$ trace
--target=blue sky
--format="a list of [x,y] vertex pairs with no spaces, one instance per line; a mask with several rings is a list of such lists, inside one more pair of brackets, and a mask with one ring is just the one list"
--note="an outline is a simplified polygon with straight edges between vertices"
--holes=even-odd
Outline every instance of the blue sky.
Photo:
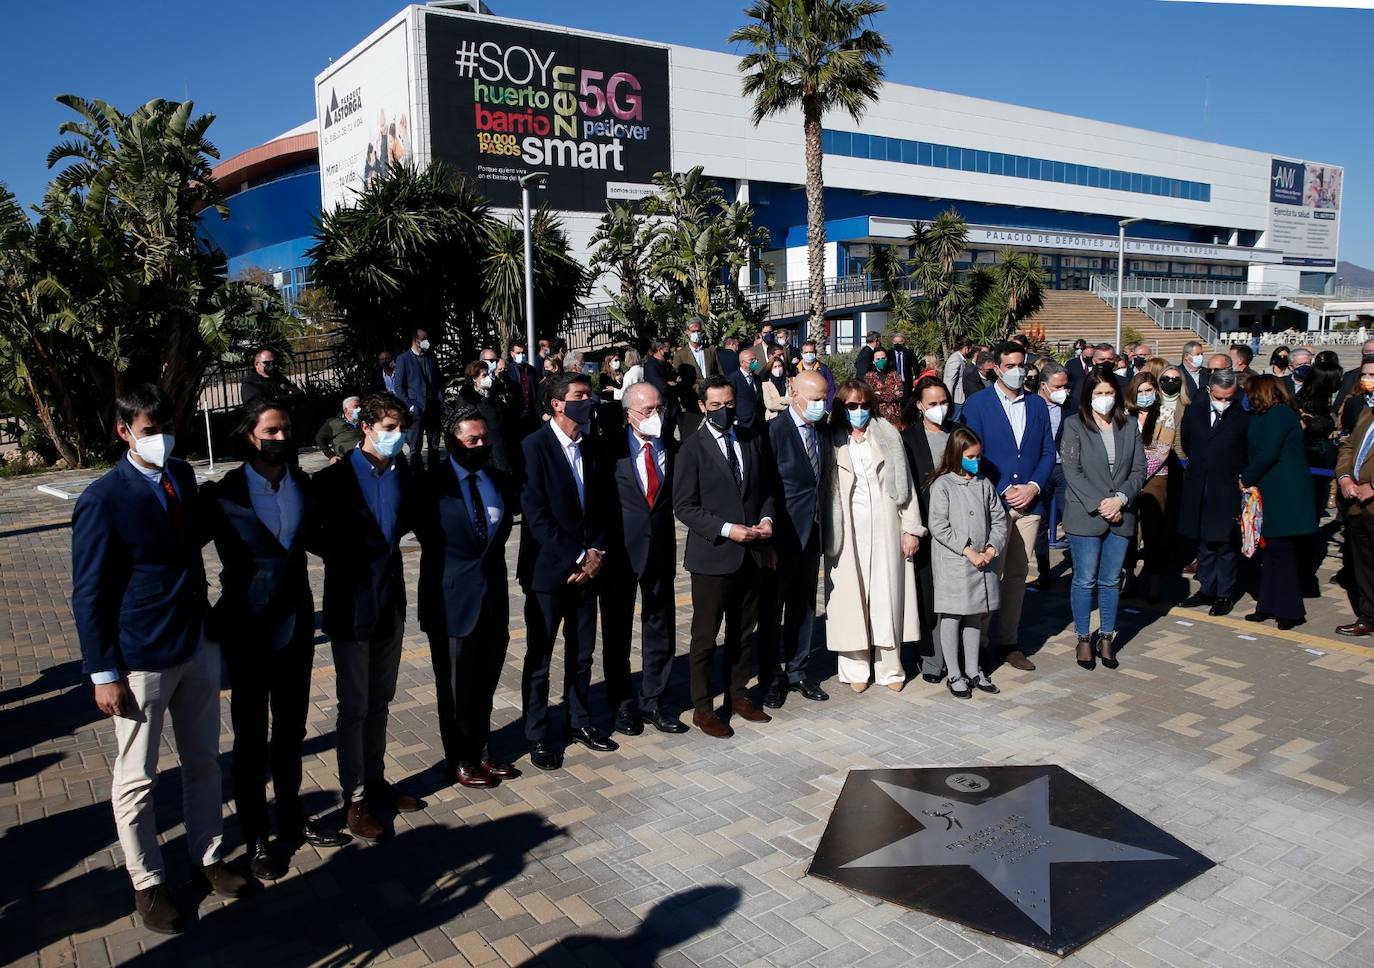
[[[1374,268],[1374,126],[1369,125],[1374,11],[1158,2],[1154,0],[892,0],[878,24],[895,49],[886,69],[893,80],[1346,166],[1341,258]],[[190,4],[168,0],[69,0],[65,2],[12,4],[5,14],[10,42],[0,64],[7,137],[0,139],[0,177],[25,203],[38,200],[47,178],[44,160],[66,111],[51,99],[62,92],[104,98],[127,110],[153,97],[190,98],[219,117],[210,131],[225,157],[311,118],[313,75],[403,5],[379,0],[237,0],[227,5]],[[638,3],[621,0],[491,0],[500,14],[712,49],[728,49],[724,38],[742,19],[743,0]],[[1210,87],[1210,110],[1204,116],[1204,95]]]

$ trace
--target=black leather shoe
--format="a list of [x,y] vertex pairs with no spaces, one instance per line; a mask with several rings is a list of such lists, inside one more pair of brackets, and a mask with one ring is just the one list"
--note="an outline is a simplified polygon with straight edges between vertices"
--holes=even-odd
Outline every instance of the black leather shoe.
[[943,675],[923,673],[922,678],[926,683],[937,684],[941,682],[943,678]]
[[830,698],[826,692],[815,682],[811,680],[802,680],[795,688],[805,698],[812,701],[826,701]]
[[1199,591],[1180,602],[1180,607],[1190,608],[1194,608],[1206,606],[1210,606],[1217,600],[1212,596],[1206,595]]
[[228,867],[223,861],[216,861],[209,865],[197,868],[196,880],[204,886],[208,886],[215,894],[222,897],[241,898],[251,893],[253,886],[247,878]]
[[147,888],[135,890],[136,909],[144,927],[153,932],[166,935],[174,935],[183,932],[183,923],[181,915],[168,890],[160,883]]
[[688,731],[689,727],[683,723],[675,716],[658,709],[651,711],[641,711],[639,715],[643,723],[651,725],[660,732],[672,734],[680,734]]
[[1228,614],[1232,611],[1234,604],[1230,598],[1218,597],[1213,603],[1208,613],[1213,616],[1224,616]]
[[985,683],[980,677],[972,680],[973,687],[983,692],[990,694],[999,694],[1001,690],[993,683],[988,679]]
[[775,677],[762,697],[761,705],[771,709],[778,709],[783,707],[786,695],[789,690],[789,684]]
[[619,747],[616,742],[601,734],[594,728],[589,727],[573,728],[570,734],[571,740],[595,751],[602,752],[616,751]]
[[329,829],[321,826],[316,821],[306,821],[299,832],[298,840],[317,848],[326,847],[330,848],[343,846],[351,842],[352,838],[341,831]]
[[1290,630],[1298,625],[1305,624],[1305,620],[1280,618],[1276,620],[1277,629],[1285,631]]
[[629,736],[637,736],[643,733],[643,726],[637,711],[632,708],[622,708],[617,713],[613,727],[615,732]]
[[259,880],[270,881],[280,878],[285,872],[286,865],[275,855],[266,839],[256,839],[247,845],[250,872],[253,877]]
[[560,769],[563,764],[563,757],[561,752],[546,742],[535,742],[530,749],[530,761],[537,768],[544,771],[550,771]]
[[1273,617],[1270,613],[1262,612],[1257,610],[1245,616],[1246,621],[1257,623],[1261,623]]

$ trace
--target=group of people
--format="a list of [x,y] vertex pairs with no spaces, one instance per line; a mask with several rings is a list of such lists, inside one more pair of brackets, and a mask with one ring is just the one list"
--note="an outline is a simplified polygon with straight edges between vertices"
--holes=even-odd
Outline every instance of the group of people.
[[[1174,532],[1195,543],[1200,591],[1186,601],[1225,615],[1240,590],[1237,520],[1246,488],[1265,498],[1257,620],[1302,621],[1301,573],[1321,506],[1307,469],[1315,432],[1324,428],[1349,516],[1357,619],[1345,634],[1374,633],[1374,460],[1374,346],[1356,379],[1365,405],[1342,440],[1330,376],[1308,350],[1293,350],[1282,375],[1251,373],[1248,346],[1204,359],[1195,343],[1175,365],[1128,346],[1123,368],[1112,346],[1080,346],[1067,364],[1031,354],[1024,339],[982,349],[961,343],[944,368],[872,333],[852,379],[837,380],[812,343],[771,330],[713,348],[694,319],[682,347],[655,340],[644,355],[609,353],[595,384],[579,356],[553,344],[484,349],[452,384],[443,379],[424,328],[400,354],[382,353],[369,393],[349,397],[315,437],[329,463],[311,477],[297,464],[291,388],[268,349],[256,354],[235,436],[245,463],[205,485],[173,453],[172,407],[161,388],[139,385],[116,401],[117,433],[129,451],[78,500],[73,523],[73,613],[98,707],[114,718],[117,747],[111,798],[140,916],[152,930],[180,931],[180,914],[165,887],[152,804],[162,730],[169,717],[180,756],[188,841],[199,874],[218,894],[242,895],[253,883],[223,862],[218,746],[221,660],[230,673],[234,800],[254,879],[278,878],[293,847],[385,838],[389,813],[420,810],[419,801],[387,781],[384,755],[409,606],[429,640],[446,774],[463,787],[492,788],[520,772],[490,748],[491,714],[512,626],[506,546],[518,520],[524,639],[521,728],[534,768],[559,770],[569,740],[599,753],[618,749],[591,702],[598,620],[609,720],[619,736],[688,732],[671,691],[679,561],[691,580],[688,656],[691,725],[712,739],[733,736],[732,720],[764,725],[792,694],[825,702],[821,653],[834,651],[839,680],[859,694],[876,685],[899,692],[915,672],[960,699],[999,691],[991,676],[1000,664],[1035,670],[1021,643],[1021,612],[1032,559],[1049,582],[1048,551],[1063,526],[1074,574],[1071,599],[1080,665],[1116,667],[1117,602],[1138,560],[1151,596],[1171,564]],[[348,833],[313,822],[300,804],[301,760],[316,633],[307,555],[324,562],[323,633],[330,639],[337,697],[337,760]],[[551,714],[551,665],[562,632],[564,716]],[[201,549],[213,541],[220,564],[219,599],[210,603]],[[400,542],[412,533],[421,547],[418,581],[406,583]],[[639,600],[642,674],[634,683],[630,647]],[[269,771],[276,803],[275,841],[265,796]]]

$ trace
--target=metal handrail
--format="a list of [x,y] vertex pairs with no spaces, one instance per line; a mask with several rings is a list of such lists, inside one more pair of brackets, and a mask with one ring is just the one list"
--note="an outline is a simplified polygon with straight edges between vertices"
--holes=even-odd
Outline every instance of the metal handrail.
[[1121,306],[1131,306],[1145,313],[1161,328],[1172,330],[1190,330],[1198,335],[1209,345],[1218,345],[1218,333],[1211,323],[1191,309],[1162,309],[1142,293],[1125,291],[1118,295],[1114,285],[1108,285],[1102,277],[1094,275],[1090,279],[1091,292],[1115,308],[1117,298],[1121,298]]
[[[1164,295],[1191,295],[1220,297],[1249,296],[1279,297],[1292,296],[1327,301],[1374,298],[1374,288],[1341,286],[1331,293],[1306,292],[1294,287],[1275,283],[1202,279],[1182,279],[1166,277],[1128,276],[1123,282],[1123,291]],[[1109,287],[1114,291],[1113,281],[1108,280]]]

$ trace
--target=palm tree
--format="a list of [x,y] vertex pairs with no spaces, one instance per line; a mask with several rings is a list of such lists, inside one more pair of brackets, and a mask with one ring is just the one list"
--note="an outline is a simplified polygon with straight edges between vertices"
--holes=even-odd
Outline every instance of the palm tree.
[[744,12],[753,22],[734,30],[728,40],[752,47],[739,64],[743,93],[753,99],[753,124],[799,106],[803,117],[808,215],[808,261],[811,310],[809,325],[811,338],[821,339],[825,328],[825,234],[821,138],[823,114],[832,109],[845,110],[857,123],[870,105],[878,99],[883,73],[879,60],[892,50],[882,36],[867,25],[886,6],[875,0],[756,0]]
[[967,223],[953,208],[939,214],[931,222],[914,224],[908,242],[913,254],[913,272],[923,291],[933,319],[939,323],[942,355],[947,355],[954,340],[967,328],[971,307],[977,295],[966,280],[961,280],[956,271],[956,263],[966,247]]
[[652,250],[658,227],[628,204],[614,203],[607,209],[590,241],[591,251],[589,275],[593,277],[609,276],[617,282],[616,290],[606,292],[611,297],[607,312],[610,321],[601,335],[608,336],[613,343],[631,345],[642,351],[646,349],[651,339],[658,335],[662,317],[663,287],[652,273]]
[[1004,248],[1000,254],[1000,260],[993,269],[996,285],[1003,297],[1005,335],[1010,335],[1020,320],[1035,314],[1043,305],[1046,275],[1038,254],[1034,253],[1018,254],[1010,248]]
[[[539,327],[538,335],[554,336],[560,324],[575,312],[590,287],[585,269],[570,255],[570,248],[560,220],[544,205],[531,216],[535,321]],[[509,223],[495,218],[489,222],[487,232],[487,253],[482,262],[483,309],[495,326],[504,346],[524,331],[526,317],[523,226],[518,216]]]

